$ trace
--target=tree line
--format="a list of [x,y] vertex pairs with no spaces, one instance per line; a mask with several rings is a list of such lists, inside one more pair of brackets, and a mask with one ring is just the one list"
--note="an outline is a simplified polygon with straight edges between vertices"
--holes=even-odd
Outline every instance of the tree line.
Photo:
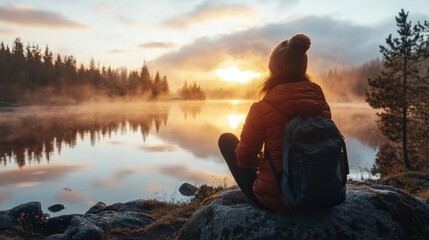
[[189,84],[185,81],[183,86],[178,90],[178,94],[181,99],[186,100],[205,100],[206,98],[206,94],[201,87],[194,82],[194,83],[187,85]]
[[55,59],[51,51],[47,45],[44,51],[37,45],[33,44],[24,46],[20,38],[16,38],[11,48],[2,42],[0,44],[0,90],[1,88],[0,103],[22,103],[26,104],[41,103],[59,103],[78,102],[105,97],[141,97],[145,99],[157,99],[169,95],[169,84],[165,75],[161,77],[158,71],[153,79],[146,64],[143,65],[140,71],[134,70],[129,71],[125,68],[113,69],[110,67],[96,65],[93,58],[90,63],[86,68],[82,63],[78,67],[76,60],[73,56],[62,56],[58,54]]
[[370,106],[378,110],[378,127],[386,138],[386,142],[381,146],[377,155],[374,171],[377,171],[384,175],[406,170],[419,170],[428,169],[429,165],[429,42],[429,21],[414,23],[408,20],[409,13],[402,9],[395,19],[398,28],[396,36],[389,35],[386,39],[385,44],[380,46],[380,51],[383,56],[381,74],[368,79],[369,88],[366,92],[365,97]]
[[367,79],[372,78],[378,76],[381,72],[382,67],[382,63],[379,59],[375,59],[364,63],[362,65],[358,66],[340,69],[331,69],[327,72],[316,77],[316,81],[321,85],[325,92],[329,101],[342,102],[359,101],[363,101],[365,93],[369,87]]

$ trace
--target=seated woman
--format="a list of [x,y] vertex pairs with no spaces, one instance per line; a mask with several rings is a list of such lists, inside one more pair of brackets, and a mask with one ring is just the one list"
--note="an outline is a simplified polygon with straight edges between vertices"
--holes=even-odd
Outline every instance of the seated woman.
[[269,77],[264,81],[260,92],[263,97],[261,101],[252,104],[248,114],[239,139],[231,133],[222,134],[219,139],[219,147],[237,184],[250,200],[260,207],[278,211],[290,212],[294,210],[286,207],[282,201],[278,184],[267,158],[260,154],[263,144],[269,152],[276,169],[282,169],[282,155],[283,133],[285,123],[296,116],[320,116],[331,119],[330,108],[319,85],[311,81],[306,72],[308,60],[307,52],[311,43],[309,37],[303,34],[296,34],[291,38],[278,44],[271,53],[268,66],[270,73]]

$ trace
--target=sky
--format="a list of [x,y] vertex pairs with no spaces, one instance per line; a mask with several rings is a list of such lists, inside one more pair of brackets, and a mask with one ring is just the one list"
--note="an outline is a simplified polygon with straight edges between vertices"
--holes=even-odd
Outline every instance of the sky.
[[43,49],[47,46],[56,54],[74,56],[79,64],[89,65],[92,57],[98,64],[115,68],[125,67],[130,70],[139,69],[146,62],[152,75],[157,71],[162,75],[166,75],[172,88],[182,85],[184,81],[202,83],[226,83],[233,80],[241,82],[268,75],[267,63],[271,51],[281,41],[302,32],[308,35],[312,42],[309,52],[309,74],[317,74],[336,68],[355,66],[380,56],[379,47],[390,33],[396,34],[395,17],[402,8],[410,13],[410,20],[414,23],[420,21],[429,20],[429,5],[427,0],[361,0],[357,1],[329,0],[320,1],[314,0],[179,0],[122,0],[0,0],[0,41],[10,46],[18,36],[24,43],[37,44]]

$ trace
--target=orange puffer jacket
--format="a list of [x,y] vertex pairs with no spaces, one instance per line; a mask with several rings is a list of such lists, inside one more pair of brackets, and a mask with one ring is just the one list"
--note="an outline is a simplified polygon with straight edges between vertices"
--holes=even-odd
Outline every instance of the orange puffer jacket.
[[241,168],[249,168],[258,167],[257,177],[253,185],[253,191],[260,202],[266,207],[274,210],[290,212],[293,209],[288,209],[282,202],[278,185],[269,163],[266,157],[262,160],[258,159],[258,155],[261,150],[264,143],[278,171],[282,169],[282,153],[283,133],[286,122],[297,116],[320,116],[331,119],[330,107],[325,99],[322,89],[315,83],[308,81],[301,81],[278,85],[269,91],[261,101],[252,104],[248,114],[240,137],[240,141],[235,151],[237,161],[237,165]]

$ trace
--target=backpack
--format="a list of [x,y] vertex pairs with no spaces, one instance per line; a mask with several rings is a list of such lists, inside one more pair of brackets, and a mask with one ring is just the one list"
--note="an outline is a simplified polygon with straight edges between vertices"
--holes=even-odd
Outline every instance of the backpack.
[[319,116],[312,116],[308,117],[295,117],[285,124],[282,152],[282,170],[278,172],[275,167],[267,150],[266,154],[281,191],[282,199],[286,206],[291,208],[304,210],[321,209],[329,208],[344,202],[346,198],[346,183],[349,172],[348,162],[345,142],[343,137],[333,121]]

